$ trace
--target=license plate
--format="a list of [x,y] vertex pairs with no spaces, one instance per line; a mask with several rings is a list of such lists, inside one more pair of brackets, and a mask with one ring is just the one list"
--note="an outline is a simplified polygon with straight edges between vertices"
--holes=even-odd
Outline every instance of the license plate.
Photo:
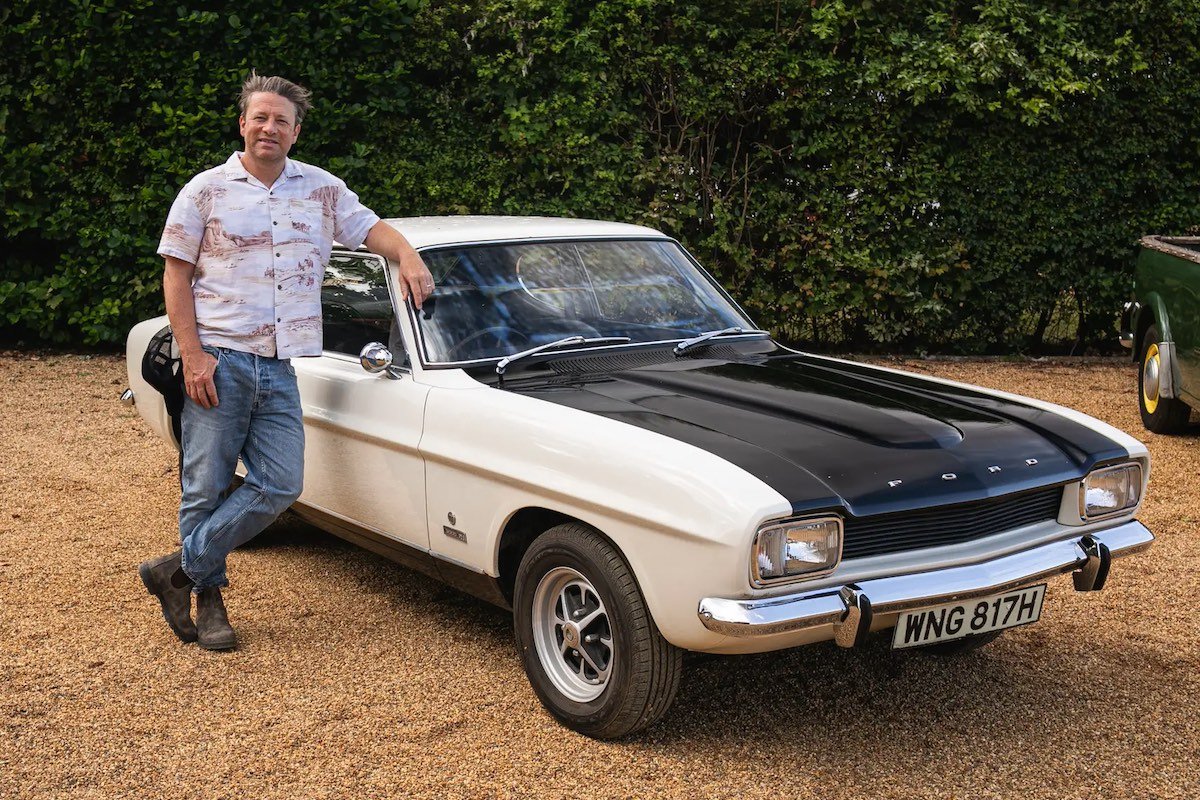
[[964,638],[971,635],[1009,628],[1036,622],[1040,617],[1046,584],[1036,586],[963,602],[900,613],[893,637],[893,650]]

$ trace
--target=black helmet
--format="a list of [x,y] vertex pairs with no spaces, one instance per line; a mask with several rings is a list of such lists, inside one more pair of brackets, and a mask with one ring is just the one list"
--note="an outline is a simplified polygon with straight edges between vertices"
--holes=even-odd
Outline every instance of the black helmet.
[[184,404],[185,394],[182,371],[182,360],[175,345],[172,331],[169,325],[164,327],[152,337],[143,357],[142,364],[142,378],[163,395],[167,411],[171,418],[177,440],[181,441],[179,418]]

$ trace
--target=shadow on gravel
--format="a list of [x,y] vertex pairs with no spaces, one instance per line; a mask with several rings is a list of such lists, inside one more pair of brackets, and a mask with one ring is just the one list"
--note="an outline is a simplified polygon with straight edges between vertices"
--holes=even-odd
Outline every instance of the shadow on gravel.
[[237,549],[244,551],[252,551],[283,547],[309,547],[333,550],[359,550],[355,546],[323,530],[308,523],[288,510],[253,539]]
[[[1123,651],[1103,654],[1107,670],[1084,681],[1069,665],[1078,662],[1076,648],[1095,649],[1096,643],[1048,640],[1042,631],[1014,631],[979,651],[954,657],[890,649],[890,630],[875,635],[860,649],[846,650],[829,643],[745,657],[687,654],[681,690],[664,721],[626,743],[640,747],[691,750],[704,743],[735,751],[828,752],[828,770],[860,762],[863,751],[877,754],[881,761],[932,758],[941,761],[957,753],[969,761],[978,742],[1003,741],[1015,728],[1024,730],[1023,748],[1054,748],[1055,729],[1030,723],[1033,718],[1059,719],[1114,712],[1120,698],[1144,696],[1144,679],[1132,665],[1143,662],[1136,642],[1125,642]],[[326,533],[293,515],[286,515],[242,549],[253,552],[293,547],[319,560],[322,577],[363,596],[384,597],[400,617],[426,620],[446,629],[469,631],[478,653],[492,647],[507,651],[513,645],[510,613]],[[510,664],[513,679],[524,679],[515,653]]]
[[507,646],[511,637],[511,613],[449,586],[433,578],[350,543],[307,522],[291,512],[286,513],[239,550],[251,552],[293,548],[321,555],[327,562],[326,570],[332,579],[355,592],[390,597],[399,612],[410,617],[415,615],[460,629],[474,629],[475,634],[495,636],[494,644]]
[[1123,699],[1140,695],[1144,677],[1115,665],[1139,658],[1127,648],[1112,658],[1113,670],[1083,677],[1070,669],[1071,653],[1052,661],[1036,658],[1042,642],[999,641],[976,652],[955,656],[940,656],[914,651],[892,651],[889,631],[874,635],[860,650],[845,650],[829,643],[758,655],[690,658],[680,691],[666,721],[646,732],[643,742],[669,749],[706,742],[763,752],[786,742],[786,750],[829,753],[827,767],[836,770],[836,763],[860,764],[863,752],[877,753],[881,761],[921,760],[922,754],[963,752],[965,759],[979,742],[1003,742],[1015,728],[1024,731],[1022,748],[1052,748],[1060,731],[1029,724],[1032,719],[1115,714]]

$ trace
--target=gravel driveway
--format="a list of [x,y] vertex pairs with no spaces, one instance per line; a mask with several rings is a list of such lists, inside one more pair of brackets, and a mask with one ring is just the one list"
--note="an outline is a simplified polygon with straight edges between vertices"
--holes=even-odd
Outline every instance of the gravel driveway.
[[225,598],[243,645],[234,653],[211,653],[175,641],[137,577],[136,564],[173,546],[177,492],[176,454],[115,398],[126,385],[123,362],[111,357],[0,355],[0,797],[342,798],[429,797],[1197,798],[1200,794],[1200,577],[1200,436],[1158,437],[1143,430],[1136,415],[1134,368],[1124,363],[913,362],[909,368],[1070,404],[1147,440],[1155,463],[1142,519],[1159,538],[1149,553],[1117,562],[1104,592],[1076,595],[1065,578],[1051,582],[1041,623],[1010,632],[987,649],[956,660],[889,651],[886,638],[856,652],[825,645],[760,656],[695,658],[667,720],[631,742],[596,743],[559,727],[540,708],[520,668],[506,614],[287,518],[231,558],[233,584]]

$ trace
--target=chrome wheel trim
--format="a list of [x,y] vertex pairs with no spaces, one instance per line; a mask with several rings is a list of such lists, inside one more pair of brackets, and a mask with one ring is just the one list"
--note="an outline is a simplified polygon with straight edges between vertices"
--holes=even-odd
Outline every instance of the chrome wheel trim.
[[544,670],[558,691],[575,702],[584,703],[597,699],[605,690],[611,677],[615,654],[608,613],[599,594],[587,578],[579,572],[568,567],[556,567],[543,576],[535,589],[531,611],[534,646]]
[[1143,366],[1142,385],[1143,402],[1148,412],[1152,414],[1156,410],[1159,398],[1160,384],[1160,359],[1157,344],[1150,344],[1147,350]]

